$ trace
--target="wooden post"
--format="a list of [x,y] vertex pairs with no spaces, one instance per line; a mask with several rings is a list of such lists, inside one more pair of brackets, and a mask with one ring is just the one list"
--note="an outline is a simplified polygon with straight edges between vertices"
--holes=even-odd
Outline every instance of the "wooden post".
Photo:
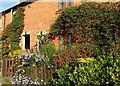
[[44,76],[44,80],[46,80],[46,65],[44,63],[44,74],[43,72]]
[[40,72],[39,74],[40,70],[39,66],[37,66],[37,77],[39,81],[40,79]]
[[11,63],[10,65],[11,61],[10,63],[10,57],[7,62],[8,66],[7,64],[7,73],[9,77],[10,75],[11,70],[10,72],[11,69],[10,68]]
[[41,70],[41,80],[43,80],[43,66],[42,64],[40,68]]
[[5,77],[7,72],[7,58],[3,58],[2,63],[2,73],[3,77]]

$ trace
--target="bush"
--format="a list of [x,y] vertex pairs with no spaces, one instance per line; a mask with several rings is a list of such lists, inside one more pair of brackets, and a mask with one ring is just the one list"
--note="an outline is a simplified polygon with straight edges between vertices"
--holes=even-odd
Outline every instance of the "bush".
[[88,62],[83,62],[77,63],[77,66],[76,63],[74,65],[66,66],[62,68],[57,70],[58,76],[60,78],[56,79],[52,79],[52,81],[55,86],[58,85],[72,86],[76,85],[74,86],[83,86],[85,85],[90,86],[94,85],[101,86],[118,86],[120,83],[120,57],[119,55],[113,56],[111,55],[107,56],[103,55],[103,56],[100,57],[100,55],[98,58]]

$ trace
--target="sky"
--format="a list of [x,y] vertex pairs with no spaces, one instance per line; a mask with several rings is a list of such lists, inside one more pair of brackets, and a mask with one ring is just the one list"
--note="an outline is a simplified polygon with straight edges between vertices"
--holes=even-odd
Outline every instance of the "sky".
[[5,10],[13,6],[14,6],[19,3],[19,0],[0,0],[0,13]]

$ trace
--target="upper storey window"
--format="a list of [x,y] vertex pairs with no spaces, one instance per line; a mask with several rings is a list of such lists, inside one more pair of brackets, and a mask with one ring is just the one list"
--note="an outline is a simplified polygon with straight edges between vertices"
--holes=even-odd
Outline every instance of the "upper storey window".
[[71,6],[71,0],[67,0],[67,6]]
[[64,8],[64,1],[62,0],[60,0],[59,7],[60,8]]

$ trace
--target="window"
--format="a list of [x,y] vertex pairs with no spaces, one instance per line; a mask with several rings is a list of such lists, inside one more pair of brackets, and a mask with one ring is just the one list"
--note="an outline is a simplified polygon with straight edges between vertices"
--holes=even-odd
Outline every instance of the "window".
[[60,35],[60,50],[64,50],[64,35]]
[[67,0],[67,6],[71,6],[71,0]]
[[[68,45],[68,47],[71,47],[72,43],[72,34],[68,34],[70,35],[66,36],[62,34],[60,36],[60,50],[64,50],[66,48],[64,47]],[[66,38],[67,37],[67,40]]]
[[64,8],[64,1],[62,0],[60,0],[59,4],[59,8]]
[[72,37],[71,33],[68,37],[68,40],[69,44],[72,44]]
[[41,31],[37,33],[37,49],[39,50],[46,41],[46,37],[45,39],[46,35],[46,33],[47,32]]

